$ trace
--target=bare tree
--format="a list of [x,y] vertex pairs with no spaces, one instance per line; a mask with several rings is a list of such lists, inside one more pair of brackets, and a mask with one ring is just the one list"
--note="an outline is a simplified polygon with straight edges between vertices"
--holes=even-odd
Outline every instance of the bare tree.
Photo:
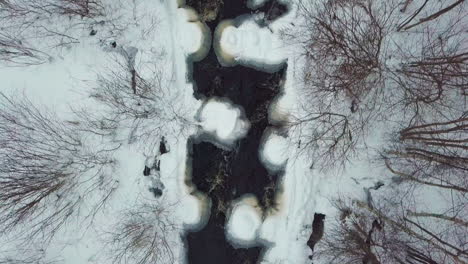
[[60,262],[52,261],[43,261],[34,257],[30,257],[32,258],[8,258],[0,259],[0,264],[55,264]]
[[358,104],[369,91],[379,87],[374,87],[379,81],[382,70],[381,55],[384,37],[388,34],[386,26],[393,11],[390,6],[377,6],[376,1],[368,0],[344,1],[331,0],[324,3],[318,11],[309,9],[312,7],[303,6],[304,17],[308,20],[306,26],[310,27],[305,49],[308,59],[307,72],[305,76],[307,86],[315,94],[325,96],[329,95],[333,96],[342,95]]
[[394,56],[400,63],[389,71],[389,82],[396,85],[393,102],[406,112],[413,112],[413,118],[424,117],[428,112],[432,115],[437,114],[443,117],[449,112],[458,111],[463,108],[464,100],[468,93],[468,50],[465,44],[466,40],[465,27],[467,20],[463,12],[455,12],[442,22],[434,29],[435,24],[429,23],[416,32],[411,32],[411,41],[403,42],[398,42]]
[[305,21],[294,34],[293,41],[302,45],[305,63],[303,78],[304,88],[300,91],[305,99],[302,111],[306,114],[300,114],[293,119],[290,125],[301,132],[301,148],[312,148],[313,155],[312,159],[317,161],[319,168],[337,167],[334,165],[342,165],[355,154],[356,147],[360,144],[369,127],[378,114],[385,91],[384,41],[390,30],[392,14],[396,6],[392,1],[382,4],[372,0],[362,0],[348,1],[328,0],[321,4],[309,5],[304,2],[299,5],[300,14]]
[[[324,241],[318,244],[319,248],[315,256],[330,261],[327,263],[365,263],[369,264],[388,263],[415,263],[426,264],[449,263],[467,263],[467,257],[466,244],[457,244],[444,239],[456,233],[446,235],[428,230],[430,225],[423,224],[404,211],[393,203],[385,199],[376,201],[371,205],[357,200],[350,202],[339,199],[335,204],[341,215],[326,235]],[[443,232],[449,232],[446,228]]]
[[171,207],[153,202],[142,204],[131,210],[124,212],[121,219],[118,224],[113,230],[109,244],[111,248],[110,254],[111,254],[113,263],[135,263],[139,264],[152,263],[174,263],[173,249],[174,245],[173,237],[177,230],[177,227],[171,218]]
[[98,75],[98,84],[90,96],[100,103],[105,106],[104,111],[102,116],[96,116],[91,119],[89,123],[91,128],[103,129],[109,134],[114,133],[116,128],[125,128],[128,132],[128,143],[136,142],[141,145],[151,149],[155,149],[159,143],[160,138],[166,133],[171,133],[175,134],[183,132],[183,128],[188,122],[180,106],[177,92],[171,91],[168,85],[171,77],[167,72],[160,70],[158,65],[155,64],[150,66],[151,77],[147,78],[142,77],[139,72],[139,67],[134,65],[134,59],[126,58],[128,63],[122,63],[116,60],[114,69],[109,69],[107,73]]
[[[467,136],[468,120],[466,114],[444,122],[435,122],[414,124],[401,130],[393,145],[382,154],[384,163],[393,181],[393,187],[364,202],[356,200],[348,201],[343,199],[336,201],[335,206],[341,215],[324,236],[324,242],[319,242],[319,248],[314,256],[332,263],[412,263],[427,264],[450,263],[456,264],[468,262],[467,236],[468,232],[468,216],[466,196],[468,192],[467,170],[468,140]],[[429,190],[433,196],[421,198],[426,203],[433,203],[427,199],[437,200],[450,196],[450,201],[435,209],[422,205],[417,191],[422,189]]]
[[353,126],[348,116],[342,114],[331,112],[327,112],[318,110],[317,112],[309,112],[306,116],[295,117],[287,123],[292,131],[297,131],[299,140],[298,145],[300,149],[308,154],[313,161],[311,167],[316,167],[325,170],[339,166],[344,166],[346,161],[353,156],[356,150],[357,138],[352,138],[362,135],[364,127]]
[[[416,263],[424,264],[445,263],[468,263],[468,256],[466,235],[468,234],[466,209],[468,148],[466,107],[467,83],[466,19],[463,13],[464,1],[454,1],[437,11],[411,24],[427,6],[426,0],[409,19],[399,23],[400,16],[393,11],[401,3],[403,13],[413,1],[325,0],[311,8],[302,1],[299,7],[300,14],[306,23],[295,26],[293,39],[303,47],[305,66],[302,73],[304,89],[299,91],[305,102],[299,112],[304,114],[292,118],[290,124],[293,132],[298,130],[299,148],[309,149],[308,156],[322,168],[335,167],[353,156],[365,142],[369,128],[377,123],[384,126],[391,132],[396,123],[403,127],[393,139],[392,143],[382,152],[383,162],[393,180],[392,189],[379,197],[368,201],[337,202],[336,206],[343,216],[325,234],[314,254],[329,263]],[[450,197],[451,201],[443,204],[444,208],[439,210],[423,207],[417,198],[419,190],[433,191],[434,199]],[[402,37],[400,31],[418,28]]]
[[[468,71],[465,28],[466,20],[463,12],[454,7],[462,7],[462,1],[458,1],[449,8],[443,9],[444,14],[450,12],[451,16],[446,16],[443,23],[436,30],[429,20],[421,26],[421,30],[414,32],[408,37],[403,38],[397,34],[399,17],[396,11],[399,1],[354,0],[350,1],[334,0],[326,0],[318,4],[310,4],[304,1],[299,3],[299,13],[305,22],[294,27],[286,36],[296,44],[301,45],[305,64],[302,75],[303,87],[300,91],[303,102],[298,114],[293,117],[289,125],[298,132],[300,148],[305,148],[320,168],[328,168],[343,165],[360,150],[366,148],[366,136],[371,127],[393,119],[397,114],[400,123],[406,123],[422,122],[429,116],[444,118],[458,114],[465,108],[468,83]],[[404,1],[404,10],[411,1]],[[420,9],[424,9],[427,0]]]
[[[447,263],[468,263],[468,252],[467,243],[468,225],[467,199],[466,158],[468,153],[466,133],[468,122],[466,114],[452,120],[413,125],[401,130],[395,144],[383,154],[385,164],[398,192],[382,193],[377,199],[371,199],[367,202],[355,201],[348,203],[339,200],[336,206],[343,216],[340,222],[333,227],[323,248],[321,254],[330,254],[338,260],[346,262],[353,260],[356,264],[361,260],[365,263],[420,263],[424,264]],[[416,194],[419,189],[432,190],[434,200],[447,196],[451,196],[451,201],[444,205],[444,209],[432,209],[420,205]]]
[[39,249],[27,248],[28,249],[15,248],[15,251],[1,251],[2,256],[0,258],[0,264],[56,264],[63,262],[58,259],[46,260],[46,254],[43,249]]
[[[314,256],[332,263],[414,263],[427,264],[450,263],[456,264],[468,262],[467,236],[468,232],[468,216],[466,196],[468,192],[467,170],[468,140],[467,136],[468,120],[466,114],[444,122],[435,122],[414,124],[401,130],[393,145],[382,154],[384,163],[393,181],[392,188],[365,202],[355,200],[350,202],[342,199],[337,201],[334,205],[342,215],[325,235],[325,242],[319,242],[319,249]],[[421,205],[417,194],[420,189],[431,190],[432,197],[425,197],[424,203],[433,203],[427,199],[438,200],[449,196],[451,201],[443,204],[443,208],[434,209]]]
[[444,122],[436,122],[414,125],[401,130],[399,134],[398,143],[392,149],[388,150],[383,154],[387,168],[396,176],[404,180],[417,182],[419,184],[423,184],[464,193],[468,193],[468,180],[466,176],[468,172],[468,139],[467,135],[468,127],[468,118],[466,113],[455,119]]
[[23,65],[31,65],[40,64],[47,60],[48,55],[40,51],[30,47],[28,47],[20,40],[11,35],[6,32],[0,32],[0,60],[12,63]]
[[92,19],[104,15],[104,7],[99,0],[2,0],[0,3],[0,32],[0,59],[12,65],[17,65],[24,66],[44,63],[52,57],[47,54],[49,50],[80,42],[70,31],[79,25],[84,21],[75,21],[74,18],[82,19],[86,19],[93,23]]
[[[429,1],[425,0],[425,1],[417,11],[409,18],[402,23],[398,28],[398,30],[405,29],[403,30],[408,30],[424,23],[434,20],[443,15],[449,12],[453,9],[460,5],[461,5],[466,1],[464,0],[458,0],[449,5],[434,13],[426,17],[422,18],[419,19],[419,21],[412,24],[409,23],[413,21],[413,20],[424,8]],[[403,12],[407,9],[406,8],[409,3],[407,2],[404,9],[402,9],[402,13]]]
[[7,12],[9,14],[9,18],[25,18],[32,14],[44,16],[51,15],[65,15],[86,17],[91,18],[103,15],[103,6],[99,0],[27,0],[29,1],[21,0],[2,0],[0,3],[4,9],[3,12]]
[[[44,108],[41,109],[35,106],[24,96],[9,97],[2,93],[0,99],[1,110],[0,117],[0,224],[2,232],[18,231],[27,236],[29,240],[41,235],[41,241],[46,242],[50,240],[61,227],[74,217],[84,214],[92,218],[111,196],[119,183],[109,176],[116,163],[111,154],[114,149],[111,145],[104,147],[80,132],[79,123],[73,122],[65,122],[58,119],[56,115]],[[27,228],[15,228],[23,225]],[[86,207],[81,206],[86,203]]]
[[341,215],[331,226],[325,234],[324,239],[317,244],[317,249],[314,253],[314,258],[324,259],[330,261],[327,263],[342,263],[359,264],[364,263],[368,264],[391,263],[397,263],[391,253],[380,254],[378,247],[385,248],[384,252],[397,249],[399,247],[391,243],[390,236],[388,232],[384,235],[384,223],[377,217],[364,210],[362,210],[353,202],[341,200],[336,200],[334,205]]

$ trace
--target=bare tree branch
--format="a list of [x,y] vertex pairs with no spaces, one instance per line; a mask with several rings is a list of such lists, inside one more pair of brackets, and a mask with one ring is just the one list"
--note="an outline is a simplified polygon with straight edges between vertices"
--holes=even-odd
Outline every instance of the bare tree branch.
[[95,213],[93,209],[101,208],[116,188],[118,183],[110,177],[111,170],[115,165],[115,161],[112,157],[113,148],[104,148],[96,144],[90,145],[81,132],[70,123],[61,121],[52,113],[46,110],[37,108],[25,97],[9,97],[0,92],[0,105],[2,109],[0,116],[0,227],[3,232],[13,231],[19,226],[27,225],[23,232],[31,239],[41,234],[44,243],[52,239],[54,235],[70,218],[79,214],[81,205],[85,202],[91,206],[88,215]]

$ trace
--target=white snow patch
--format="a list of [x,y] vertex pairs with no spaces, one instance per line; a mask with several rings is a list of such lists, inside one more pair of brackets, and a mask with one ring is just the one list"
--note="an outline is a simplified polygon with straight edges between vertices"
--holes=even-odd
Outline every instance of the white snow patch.
[[252,196],[246,196],[235,202],[234,202],[229,220],[227,224],[226,235],[231,242],[237,247],[249,247],[256,243],[257,238],[259,229],[262,223],[262,212],[259,206],[256,198]]
[[209,216],[209,208],[207,198],[200,195],[199,197],[192,195],[186,195],[183,199],[179,208],[180,212],[183,216],[184,225],[186,225],[190,229],[197,229],[196,226],[203,226],[205,222],[204,220]]
[[203,37],[197,23],[186,23],[190,18],[192,16],[188,9],[181,8],[177,9],[177,14],[176,18],[178,19],[179,27],[179,31],[177,35],[178,39],[179,39],[182,46],[187,53],[192,53],[197,51],[201,45]]
[[223,66],[234,66],[239,64],[251,67],[260,70],[268,72],[274,72],[280,68],[287,58],[283,48],[283,44],[278,35],[272,33],[268,27],[260,27],[253,18],[246,20],[240,25],[236,26],[233,20],[227,20],[220,23],[215,31],[214,47],[220,62]]
[[266,135],[263,143],[260,150],[260,157],[263,163],[267,165],[268,168],[275,170],[285,165],[288,158],[288,140],[280,135],[275,131],[269,131]]
[[194,17],[193,10],[184,8],[177,9],[177,14],[179,29],[180,30],[174,34],[176,34],[176,38],[181,44],[186,55],[190,54],[196,57],[196,60],[204,58],[208,52],[210,47],[210,41],[211,41],[209,28],[203,23],[199,21],[197,17]]
[[247,119],[245,119],[242,109],[233,105],[228,102],[221,101],[215,98],[216,99],[211,99],[202,107],[200,114],[200,119],[203,130],[213,135],[221,142],[230,145],[235,141],[245,136],[249,130],[250,124]]

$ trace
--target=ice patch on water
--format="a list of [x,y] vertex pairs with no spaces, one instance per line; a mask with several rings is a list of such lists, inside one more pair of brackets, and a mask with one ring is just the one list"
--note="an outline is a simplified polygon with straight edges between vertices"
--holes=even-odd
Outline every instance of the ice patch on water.
[[237,140],[244,137],[247,133],[250,127],[250,123],[245,117],[242,108],[232,105],[229,101],[224,101],[218,98],[211,98],[203,105],[199,115],[200,125],[204,131],[213,136],[222,144],[231,145]]
[[222,65],[228,67],[238,65],[238,64],[253,68],[261,71],[270,72],[278,71],[286,61],[287,56],[283,51],[283,44],[278,35],[273,33],[268,27],[260,27],[253,16],[246,19],[241,17],[237,20],[226,20],[221,22],[216,29],[213,43],[218,59]]
[[288,159],[289,147],[288,140],[284,137],[279,134],[278,131],[270,130],[265,132],[260,150],[260,158],[261,160],[269,170],[276,171],[281,170],[285,165]]
[[262,211],[258,204],[257,199],[253,196],[247,195],[232,203],[231,212],[226,227],[226,235],[229,241],[236,247],[250,247],[257,244],[258,233],[262,223]]

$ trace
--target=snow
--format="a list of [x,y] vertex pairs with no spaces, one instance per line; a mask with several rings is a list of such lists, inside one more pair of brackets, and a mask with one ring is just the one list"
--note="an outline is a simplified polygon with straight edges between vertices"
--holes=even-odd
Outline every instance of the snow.
[[271,29],[267,27],[260,27],[256,21],[256,17],[249,17],[244,20],[244,17],[238,26],[237,21],[231,20],[221,21],[217,28],[215,35],[215,41],[219,40],[219,44],[215,45],[214,47],[221,64],[225,66],[234,66],[238,64],[269,72],[273,72],[279,69],[286,60],[287,57],[282,46],[283,44],[278,35],[271,32]]
[[230,145],[235,141],[243,137],[247,134],[250,125],[248,121],[245,117],[242,109],[229,103],[216,98],[210,98],[201,109],[200,117],[200,124],[204,131],[216,137],[216,139],[225,144]]
[[262,212],[258,205],[258,202],[256,198],[252,196],[245,196],[236,201],[232,202],[231,214],[228,221],[226,225],[226,233],[227,237],[235,247],[249,247],[257,243],[258,232],[260,227],[262,223]]
[[204,226],[209,217],[210,213],[210,204],[206,196],[200,193],[196,193],[193,195],[188,195],[183,198],[180,202],[179,213],[182,218],[183,216],[183,223],[186,230],[196,231]]
[[[96,84],[96,75],[105,72],[121,56],[122,50],[138,50],[135,59],[135,65],[143,65],[140,70],[142,76],[148,77],[155,73],[150,66],[161,65],[167,75],[168,88],[165,95],[173,99],[171,107],[183,115],[188,123],[182,128],[169,127],[166,135],[171,151],[159,157],[161,162],[160,181],[165,187],[162,197],[157,200],[148,189],[155,183],[144,178],[143,171],[147,155],[151,155],[154,151],[145,152],[136,145],[123,144],[115,155],[119,165],[111,177],[120,183],[108,204],[95,218],[92,226],[84,227],[79,225],[80,218],[71,222],[57,234],[56,238],[45,250],[46,260],[62,259],[64,263],[111,263],[103,234],[109,232],[121,217],[121,213],[142,203],[164,201],[174,207],[175,224],[179,227],[180,233],[169,235],[176,263],[181,263],[185,257],[181,235],[185,227],[194,226],[204,221],[209,211],[208,204],[201,195],[194,194],[186,185],[186,141],[189,135],[195,133],[194,117],[201,103],[193,98],[193,84],[187,81],[187,68],[186,58],[195,54],[200,58],[206,55],[209,39],[201,23],[191,20],[185,9],[178,8],[176,1],[118,1],[106,0],[104,4],[112,6],[112,10],[118,12],[112,15],[118,17],[119,25],[126,25],[117,31],[110,32],[116,24],[93,24],[98,34],[90,37],[87,25],[83,21],[83,32],[77,30],[80,42],[58,52],[51,50],[51,54],[54,58],[51,62],[25,67],[9,67],[0,64],[1,91],[10,94],[26,94],[35,104],[44,105],[58,113],[60,118],[67,120],[75,120],[72,109],[77,109],[83,107],[91,111],[98,112],[101,107],[89,98],[89,92]],[[0,248],[0,256],[23,257],[15,254],[16,242],[4,243],[6,238],[2,237]],[[109,45],[113,40],[117,43],[116,53]],[[29,245],[30,252],[36,247],[40,250],[43,245]],[[178,133],[171,133],[173,128]]]
[[277,170],[284,166],[288,159],[288,152],[289,144],[288,140],[284,137],[278,134],[278,131],[271,130],[265,132],[262,146],[260,148],[260,157],[263,163],[267,165],[270,169]]
[[[258,230],[251,225],[250,215],[246,213],[237,215],[233,213],[229,219],[228,231],[229,237],[235,237],[234,241],[252,241],[255,229],[258,236],[255,240],[264,245],[267,249],[260,263],[310,263],[308,257],[311,252],[306,243],[310,234],[314,213],[322,213],[326,215],[326,219],[333,219],[336,213],[331,204],[332,199],[344,195],[350,194],[355,197],[365,198],[364,188],[372,187],[377,180],[373,177],[366,181],[370,171],[378,171],[370,166],[365,166],[366,162],[358,162],[350,168],[349,174],[339,176],[335,174],[322,172],[311,168],[311,163],[306,154],[300,151],[295,144],[301,131],[290,131],[288,137],[283,137],[279,131],[272,129],[265,131],[263,143],[259,152],[260,157],[264,164],[271,170],[284,169],[285,173],[281,180],[281,187],[274,196],[278,207],[267,212]],[[269,72],[276,71],[287,59],[288,65],[287,74],[282,93],[271,103],[269,111],[269,119],[272,124],[280,124],[288,121],[290,115],[299,115],[304,108],[297,102],[302,102],[300,91],[300,73],[303,62],[294,45],[288,45],[281,40],[281,30],[297,19],[294,8],[290,13],[264,28],[259,27],[255,22],[259,18],[254,16],[242,17],[241,22],[237,20],[227,20],[218,25],[214,44],[218,57],[225,66],[233,66],[238,64]],[[245,207],[246,212],[253,207]],[[349,176],[354,176],[355,181]],[[363,183],[358,183],[363,179]]]
[[176,18],[174,18],[178,20],[179,27],[179,31],[175,32],[175,37],[182,45],[183,50],[186,54],[196,58],[193,60],[198,60],[204,58],[207,54],[209,50],[210,46],[211,39],[208,37],[210,33],[209,28],[205,24],[200,22],[192,9],[179,8],[177,9]]
[[[161,64],[168,76],[166,96],[172,100],[171,108],[182,114],[187,123],[180,127],[175,126],[165,131],[171,151],[159,157],[161,168],[158,178],[165,187],[161,199],[175,207],[173,215],[181,233],[171,234],[176,263],[183,263],[185,252],[180,236],[187,230],[196,230],[206,224],[210,213],[210,202],[207,196],[198,192],[190,184],[190,169],[187,164],[187,141],[190,136],[202,132],[213,136],[220,144],[231,145],[247,135],[250,125],[241,108],[221,98],[212,98],[206,101],[197,101],[193,96],[193,83],[188,79],[189,63],[203,59],[207,54],[211,45],[211,33],[192,8],[181,8],[183,1],[170,0],[164,1],[145,0],[139,1],[122,0],[118,6],[114,0],[105,0],[116,13],[112,15],[119,24],[92,24],[98,31],[97,37],[91,37],[87,26],[73,32],[81,42],[50,53],[53,59],[43,64],[24,67],[8,67],[0,65],[1,92],[20,94],[25,93],[34,103],[46,105],[58,113],[63,120],[74,119],[71,107],[85,107],[94,111],[100,110],[88,96],[90,90],[96,83],[96,74],[106,70],[117,54],[107,45],[115,40],[120,50],[138,49],[135,59],[137,64]],[[311,263],[306,257],[311,253],[306,243],[309,236],[314,213],[326,214],[326,225],[337,215],[330,202],[341,196],[366,199],[366,191],[386,176],[381,168],[365,157],[352,160],[345,172],[328,173],[311,168],[312,161],[294,145],[301,131],[290,131],[287,137],[275,129],[265,131],[263,143],[259,151],[260,158],[270,170],[284,169],[280,189],[276,194],[277,208],[262,213],[255,198],[248,195],[232,202],[226,225],[226,236],[235,247],[249,247],[261,243],[268,248],[260,263]],[[258,26],[259,15],[251,15],[238,19],[221,21],[214,33],[214,47],[218,57],[225,66],[241,65],[269,72],[277,71],[287,60],[288,68],[282,94],[270,104],[269,119],[272,124],[287,121],[291,115],[301,116],[303,100],[300,93],[300,73],[304,64],[296,46],[285,43],[281,37],[281,30],[293,23],[300,24],[294,10],[266,27]],[[63,259],[65,264],[80,263],[110,263],[102,242],[102,234],[112,228],[122,212],[144,201],[157,201],[147,189],[155,183],[145,179],[142,174],[148,155],[155,153],[143,151],[135,145],[124,143],[115,155],[119,164],[113,175],[119,185],[108,206],[96,218],[93,228],[81,228],[78,219],[61,232],[47,250],[47,259]],[[442,212],[450,201],[451,193],[437,193],[430,188],[420,188],[415,194],[418,205],[415,209]],[[376,130],[369,139],[369,148],[380,149],[385,129]],[[393,195],[391,188],[382,187],[382,191],[371,191],[376,196]],[[1,243],[0,252],[15,250],[16,244]],[[266,0],[249,0],[249,8],[256,9]],[[142,74],[149,77],[154,73],[142,66]],[[396,66],[400,61],[394,57],[389,66]],[[388,177],[384,184],[391,185]],[[408,47],[415,44],[407,41]],[[114,32],[113,26],[120,29]]]

